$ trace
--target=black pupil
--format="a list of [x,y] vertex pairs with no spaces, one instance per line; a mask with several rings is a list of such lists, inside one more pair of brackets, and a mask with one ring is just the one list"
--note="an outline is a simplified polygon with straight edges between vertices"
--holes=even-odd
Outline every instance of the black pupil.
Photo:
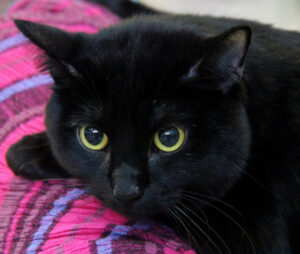
[[177,144],[177,143],[179,139],[179,130],[178,132],[177,128],[170,128],[172,129],[164,130],[159,130],[158,136],[160,141],[163,145],[167,147],[171,147]]
[[97,129],[91,127],[87,127],[84,132],[85,137],[88,142],[93,145],[97,145],[102,142],[103,136],[103,132]]

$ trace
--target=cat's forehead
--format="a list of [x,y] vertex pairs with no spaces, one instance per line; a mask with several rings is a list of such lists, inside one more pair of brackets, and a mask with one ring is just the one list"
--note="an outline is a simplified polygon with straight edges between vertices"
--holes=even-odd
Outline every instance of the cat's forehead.
[[138,79],[143,79],[147,82],[155,78],[157,79],[152,85],[155,89],[155,83],[161,82],[165,79],[178,77],[187,73],[190,68],[194,64],[201,58],[203,49],[202,42],[199,37],[188,31],[177,31],[173,29],[161,27],[154,24],[136,23],[131,23],[126,26],[126,23],[103,31],[89,39],[89,43],[87,43],[86,54],[87,58],[91,61],[95,72],[101,73],[106,75],[105,79],[122,79],[124,83],[129,83]]
[[111,130],[115,129],[119,130],[121,128],[125,130],[128,126],[131,131],[140,129],[144,131],[157,127],[158,124],[169,124],[181,122],[189,115],[198,104],[197,100],[191,97],[189,91],[183,92],[183,87],[163,94],[159,94],[159,88],[149,90],[150,86],[146,86],[141,83],[140,87],[132,85],[128,85],[118,82],[111,81],[106,85],[106,89],[104,89],[100,86],[96,89],[97,92],[92,94],[87,91],[82,93],[86,93],[86,99],[82,101],[84,105],[80,105],[79,110],[76,114],[81,115],[89,122],[91,121],[101,125],[105,125]]

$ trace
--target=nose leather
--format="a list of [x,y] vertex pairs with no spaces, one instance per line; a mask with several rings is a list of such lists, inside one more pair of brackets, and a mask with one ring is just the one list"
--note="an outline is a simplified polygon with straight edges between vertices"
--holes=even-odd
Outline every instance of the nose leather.
[[132,185],[130,186],[120,183],[116,185],[113,191],[113,196],[117,199],[121,201],[131,201],[138,198],[140,195],[140,191],[138,186],[136,185]]
[[120,167],[116,168],[113,173],[113,196],[117,199],[121,201],[130,201],[136,199],[141,196],[141,192],[140,187],[138,183],[139,181],[139,173],[137,169],[125,163],[123,163]]

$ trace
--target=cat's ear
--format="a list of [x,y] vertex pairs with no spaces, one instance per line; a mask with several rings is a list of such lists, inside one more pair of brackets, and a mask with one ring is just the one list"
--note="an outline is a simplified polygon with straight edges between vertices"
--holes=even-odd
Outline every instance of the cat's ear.
[[240,82],[244,68],[246,55],[250,44],[251,36],[251,29],[247,26],[239,26],[233,28],[217,37],[214,38],[208,42],[210,44],[209,48],[202,59],[200,60],[193,66],[185,77],[188,80],[201,80],[206,89],[221,90],[225,92],[229,91],[231,87]]
[[[53,65],[53,66],[47,66],[51,73],[54,79],[66,70],[72,75],[79,75],[74,66],[72,65],[71,60],[74,56],[78,50],[78,45],[80,45],[81,39],[80,34],[71,33],[49,26],[33,22],[22,20],[14,20],[15,24],[18,29],[31,41],[40,48],[44,50],[49,59],[45,65]],[[51,71],[54,65],[55,69]]]
[[14,20],[15,24],[18,29],[29,39],[40,48],[44,50],[48,54],[52,57],[60,58],[61,59],[68,58],[72,52],[76,50],[75,48],[77,39],[76,34],[69,33],[60,29],[45,25],[33,22],[22,20]]

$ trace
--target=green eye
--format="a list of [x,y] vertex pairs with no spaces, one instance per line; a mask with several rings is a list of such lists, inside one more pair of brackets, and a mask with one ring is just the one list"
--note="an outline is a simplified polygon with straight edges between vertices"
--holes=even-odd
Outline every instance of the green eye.
[[156,132],[154,138],[154,144],[155,144],[157,148],[165,152],[171,152],[175,151],[181,147],[185,139],[185,134],[184,130],[178,127],[173,127],[169,129],[161,129]]
[[92,150],[101,150],[105,148],[107,146],[108,142],[108,138],[106,134],[100,130],[92,127],[87,126],[83,126],[79,128],[79,136],[82,144],[86,147]]

